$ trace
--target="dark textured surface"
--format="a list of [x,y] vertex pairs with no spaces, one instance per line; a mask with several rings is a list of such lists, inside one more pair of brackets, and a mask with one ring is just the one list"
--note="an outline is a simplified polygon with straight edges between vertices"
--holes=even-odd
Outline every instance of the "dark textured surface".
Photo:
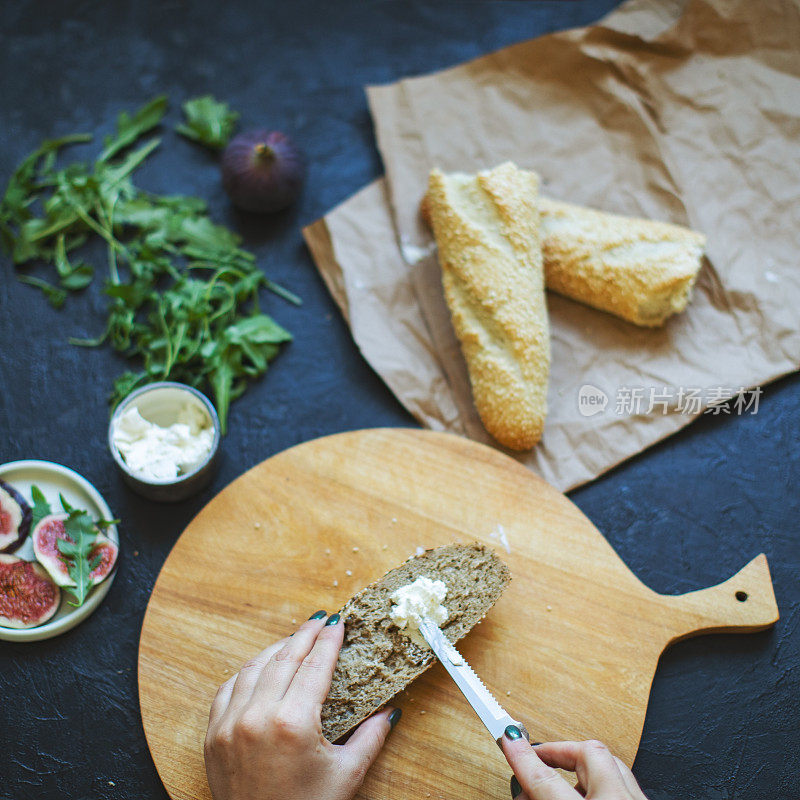
[[[54,641],[25,645],[0,644],[0,799],[165,798],[149,756],[140,723],[136,683],[136,651],[142,616],[160,565],[185,524],[216,491],[261,459],[298,442],[346,429],[414,424],[360,357],[308,257],[298,229],[382,172],[361,86],[448,65],[530,36],[596,19],[614,2],[385,1],[199,2],[38,2],[3,3],[0,15],[0,180],[43,138],[80,130],[107,131],[116,113],[166,90],[176,105],[187,96],[211,91],[243,112],[243,126],[267,125],[293,132],[311,157],[310,179],[299,207],[264,224],[229,212],[212,159],[167,131],[164,146],[137,178],[147,188],[197,194],[210,200],[215,216],[241,226],[269,274],[304,296],[301,310],[270,299],[269,310],[297,336],[264,381],[233,407],[220,475],[206,494],[174,507],[151,504],[130,493],[115,474],[105,448],[107,387],[122,365],[108,352],[77,350],[64,337],[98,331],[102,299],[94,290],[58,314],[37,293],[15,281],[7,259],[0,261],[0,462],[35,457],[66,463],[94,482],[121,518],[122,558],[116,582],[100,610],[80,627]],[[775,630],[757,635],[704,637],[680,644],[665,654],[657,673],[636,770],[650,799],[797,798],[800,677],[799,496],[800,456],[796,447],[800,381],[794,377],[766,388],[757,416],[705,419],[572,496],[645,583],[662,592],[682,592],[725,580],[760,550],[768,554],[782,617]]]

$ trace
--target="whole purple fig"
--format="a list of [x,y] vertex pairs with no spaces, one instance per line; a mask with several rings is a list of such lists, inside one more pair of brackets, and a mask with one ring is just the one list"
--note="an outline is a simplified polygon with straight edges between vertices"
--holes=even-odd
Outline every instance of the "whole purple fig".
[[223,186],[234,204],[244,210],[257,213],[271,213],[284,209],[295,200],[301,191],[305,176],[305,160],[301,152],[288,136],[278,131],[256,130],[241,133],[231,141],[223,153],[222,162],[222,176]]

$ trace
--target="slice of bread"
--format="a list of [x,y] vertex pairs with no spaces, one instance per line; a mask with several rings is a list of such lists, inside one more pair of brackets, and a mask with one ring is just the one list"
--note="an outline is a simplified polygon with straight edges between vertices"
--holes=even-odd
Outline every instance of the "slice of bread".
[[461,173],[445,174],[435,168],[429,175],[427,207],[438,248],[444,294],[467,365],[475,406],[487,431],[502,445],[517,450],[531,449],[542,436],[546,414],[550,353],[549,329],[544,290],[542,251],[539,239],[538,177],[508,162],[474,176]]
[[444,604],[448,611],[448,619],[440,627],[451,642],[455,643],[471,630],[492,607],[510,581],[509,569],[490,548],[477,543],[449,545],[429,550],[411,558],[356,594],[340,611],[345,624],[345,637],[328,697],[322,709],[323,732],[328,740],[335,741],[384,704],[434,663],[435,657],[431,650],[418,646],[392,622],[389,615],[392,607],[390,596],[395,590],[423,576],[443,581],[448,589]]

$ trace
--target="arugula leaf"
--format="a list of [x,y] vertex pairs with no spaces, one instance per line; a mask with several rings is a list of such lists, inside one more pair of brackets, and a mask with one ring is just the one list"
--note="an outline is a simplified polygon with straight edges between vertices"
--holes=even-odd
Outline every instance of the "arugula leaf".
[[[19,275],[20,280],[41,290],[53,306],[62,308],[69,293],[85,289],[101,269],[75,255],[84,244],[101,239],[107,247],[104,293],[108,296],[106,325],[96,337],[68,340],[79,346],[108,345],[136,365],[113,383],[112,402],[117,402],[134,389],[150,381],[172,379],[212,391],[225,433],[230,403],[244,392],[249,382],[262,376],[291,334],[260,310],[260,292],[265,289],[299,305],[298,297],[266,278],[235,232],[212,221],[201,198],[146,193],[134,185],[132,175],[160,143],[154,138],[135,148],[138,139],[161,121],[166,108],[166,98],[160,96],[132,114],[120,114],[115,135],[106,139],[103,151],[94,163],[74,162],[57,169],[57,154],[64,145],[88,139],[85,134],[45,143],[18,166],[0,203],[0,238],[18,267],[36,260],[48,264],[57,283],[32,275]],[[191,119],[206,121],[212,134],[231,130],[236,117],[211,98],[199,98],[187,104]]]
[[55,286],[44,280],[34,276],[19,276],[20,282],[33,286],[41,290],[54,308],[59,309],[63,307],[67,297],[67,292]]
[[12,250],[15,238],[12,225],[18,227],[33,216],[29,208],[35,199],[37,169],[43,160],[48,171],[53,168],[51,160],[61,148],[74,144],[91,141],[92,134],[76,134],[43,142],[41,146],[23,160],[12,175],[0,203],[0,240],[7,251]]
[[221,149],[226,146],[235,128],[240,115],[236,112],[232,111],[226,103],[217,101],[212,95],[206,95],[188,100],[182,104],[182,108],[187,121],[176,126],[176,131],[183,136],[213,149]]
[[107,161],[120,151],[127,147],[143,135],[158,125],[166,112],[168,101],[164,94],[155,98],[141,108],[131,116],[126,112],[120,113],[117,119],[117,129],[115,135],[106,137],[104,141],[104,149],[98,159],[101,163]]
[[81,262],[73,266],[68,259],[64,234],[58,234],[54,256],[54,263],[60,279],[60,283],[63,288],[73,291],[79,291],[90,284],[94,275],[94,268],[89,264]]
[[81,606],[92,586],[91,571],[98,565],[100,558],[92,558],[91,553],[97,539],[97,527],[88,512],[72,508],[61,496],[61,502],[69,517],[64,521],[65,533],[69,539],[61,538],[56,539],[58,549],[70,577],[76,585],[67,588],[74,596],[77,602],[69,604],[75,607]]
[[53,513],[51,507],[40,489],[36,484],[31,486],[32,509],[31,530],[35,528],[41,520]]

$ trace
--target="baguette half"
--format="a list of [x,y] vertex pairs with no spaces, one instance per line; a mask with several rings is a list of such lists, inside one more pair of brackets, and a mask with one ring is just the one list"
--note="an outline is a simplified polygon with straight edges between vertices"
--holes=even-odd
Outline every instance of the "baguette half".
[[702,234],[678,225],[612,214],[540,197],[541,231],[546,285],[549,289],[642,326],[651,327],[662,325],[668,317],[683,310],[687,305],[693,285],[701,266],[706,237]]
[[492,550],[478,543],[455,544],[428,550],[411,558],[356,594],[340,611],[345,625],[345,636],[328,697],[322,709],[323,734],[330,741],[335,741],[383,705],[435,662],[435,657],[431,650],[418,646],[392,622],[389,615],[392,607],[390,596],[396,589],[423,575],[444,582],[448,590],[444,603],[449,613],[447,620],[441,627],[448,639],[454,644],[471,630],[493,606],[510,580],[509,569]]
[[445,299],[467,364],[475,406],[487,431],[505,446],[517,450],[529,449],[540,440],[544,426],[550,359],[549,331],[539,235],[538,178],[534,173],[523,171],[510,162],[476,175],[431,171],[429,178],[427,207],[439,254]]

